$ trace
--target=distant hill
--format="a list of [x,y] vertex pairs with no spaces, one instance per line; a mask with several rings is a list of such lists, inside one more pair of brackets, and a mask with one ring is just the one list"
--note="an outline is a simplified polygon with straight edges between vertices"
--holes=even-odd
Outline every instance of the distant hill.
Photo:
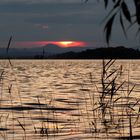
[[7,54],[6,49],[2,48],[0,48],[0,59],[10,58],[11,59],[44,59],[42,58],[49,59],[140,59],[140,52],[138,49],[126,48],[122,46],[116,47],[100,48],[92,49],[89,47],[82,48],[78,47],[66,48],[61,48],[58,46],[53,44],[49,44],[47,45],[42,47],[34,48],[10,48]]
[[66,48],[62,48],[57,45],[53,44],[48,44],[46,45],[41,47],[29,48],[19,48],[21,47],[15,48],[11,48],[8,50],[8,54],[6,51],[6,48],[0,48],[0,56],[1,60],[3,58],[8,58],[6,57],[13,58],[19,58],[23,59],[34,58],[43,58],[43,56],[48,57],[54,55],[65,53],[71,51],[76,52],[80,52],[86,50],[88,48],[92,48],[90,47],[78,47],[78,46]]
[[80,52],[85,50],[89,48],[90,47],[77,47],[79,46],[69,47],[64,48],[57,46],[59,45],[52,44],[48,44],[43,47],[46,53],[51,54],[56,54],[70,52],[71,51],[76,52]]
[[65,53],[56,55],[54,55],[48,58],[57,59],[140,59],[140,52],[137,48],[137,50],[130,48],[126,48],[122,46],[118,46],[120,47],[114,47],[102,48],[92,49],[88,49],[84,51],[76,53],[77,52],[71,52],[73,51]]

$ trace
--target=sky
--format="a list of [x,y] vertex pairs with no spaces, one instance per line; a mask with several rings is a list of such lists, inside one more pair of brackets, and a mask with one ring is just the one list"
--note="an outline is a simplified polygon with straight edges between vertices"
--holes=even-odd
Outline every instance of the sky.
[[[12,47],[33,47],[42,46],[48,43],[57,42],[63,46],[74,46],[76,45],[81,42],[81,46],[91,46],[96,47],[107,46],[105,40],[105,36],[103,32],[104,27],[105,23],[104,24],[103,20],[109,11],[105,10],[103,1],[93,0],[89,0],[89,2],[85,4],[82,0],[0,0],[0,47],[5,47],[8,40],[12,34],[13,38]],[[118,22],[116,22],[113,29],[114,29],[112,36],[111,46],[115,46],[122,45],[130,47],[136,47],[140,45],[139,41],[135,37],[135,27],[131,29],[128,33],[128,39],[125,38],[121,29]],[[132,0],[128,0],[131,6]],[[73,43],[78,42],[77,44]],[[129,8],[133,8],[133,6]]]

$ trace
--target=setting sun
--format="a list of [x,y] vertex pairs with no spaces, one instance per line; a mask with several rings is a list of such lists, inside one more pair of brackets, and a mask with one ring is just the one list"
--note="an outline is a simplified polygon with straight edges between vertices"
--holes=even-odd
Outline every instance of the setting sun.
[[84,47],[85,46],[85,42],[77,41],[59,41],[55,43],[61,47]]
[[66,47],[70,46],[75,42],[71,41],[62,41],[58,43],[62,44],[61,45]]

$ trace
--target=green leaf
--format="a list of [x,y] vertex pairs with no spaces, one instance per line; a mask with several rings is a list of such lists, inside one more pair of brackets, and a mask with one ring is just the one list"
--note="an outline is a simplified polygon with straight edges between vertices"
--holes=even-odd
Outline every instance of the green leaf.
[[108,4],[108,0],[104,0],[105,2],[105,8],[107,8]]
[[131,18],[130,11],[129,11],[127,6],[125,2],[122,2],[122,5],[121,5],[123,13],[126,19],[131,23]]
[[104,31],[105,33],[106,31],[106,40],[109,45],[110,35],[111,37],[112,26],[114,19],[116,15],[116,12],[109,20],[105,26]]
[[122,17],[121,13],[120,16],[120,23],[124,33],[124,34],[127,39],[127,36],[125,28]]
[[121,0],[118,0],[114,6],[114,9],[118,7],[119,5],[120,7]]
[[137,22],[140,26],[140,0],[134,0],[136,9],[136,16]]

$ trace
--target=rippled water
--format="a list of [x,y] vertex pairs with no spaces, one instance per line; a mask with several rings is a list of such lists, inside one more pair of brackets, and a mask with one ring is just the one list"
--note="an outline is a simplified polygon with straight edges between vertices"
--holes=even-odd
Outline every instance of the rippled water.
[[[114,109],[110,109],[113,118],[112,125],[105,122],[108,126],[102,125],[103,121],[100,117],[101,115],[99,110],[95,109],[99,107],[99,96],[101,89],[102,60],[11,60],[11,66],[8,60],[1,60],[0,63],[0,104],[0,137],[3,139],[14,140],[27,139],[31,140],[32,139],[54,139],[68,140],[75,139],[73,140],[86,139],[113,139],[121,137],[126,137],[130,135],[129,118],[124,109],[129,103],[132,117],[133,136],[139,137],[140,125],[139,115],[140,85],[140,60],[117,60],[112,67],[112,70],[122,68],[122,74],[118,80],[119,83],[125,82],[118,93],[115,95],[114,102],[118,103],[114,105]],[[128,98],[129,90],[131,93]],[[135,86],[132,91],[133,86]]]

